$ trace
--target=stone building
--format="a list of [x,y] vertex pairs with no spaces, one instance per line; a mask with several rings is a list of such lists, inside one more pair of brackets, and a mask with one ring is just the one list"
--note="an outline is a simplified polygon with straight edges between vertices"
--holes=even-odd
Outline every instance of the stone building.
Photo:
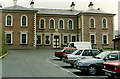
[[114,45],[114,50],[120,50],[120,36],[116,36],[116,37],[117,38],[113,39]]
[[75,10],[75,5],[73,1],[72,4],[70,6],[71,9],[67,10],[63,9],[50,9],[38,8],[34,8],[34,4],[33,0],[32,0],[30,4],[31,8],[27,8],[22,6],[17,5],[17,0],[14,0],[14,5],[10,7],[6,7],[1,9],[2,11],[2,23],[3,33],[5,33],[7,39],[6,42],[9,46],[11,48],[32,48],[36,47],[41,48],[60,48],[66,45],[67,45],[68,42],[90,42],[92,43],[94,48],[100,48],[102,47],[107,48],[111,48],[113,47],[113,43],[112,41],[113,37],[114,23],[114,18],[115,14],[105,12],[101,10],[99,9],[101,8],[95,9],[92,7],[94,6],[92,2],[88,5],[89,10],[85,11],[81,10]]

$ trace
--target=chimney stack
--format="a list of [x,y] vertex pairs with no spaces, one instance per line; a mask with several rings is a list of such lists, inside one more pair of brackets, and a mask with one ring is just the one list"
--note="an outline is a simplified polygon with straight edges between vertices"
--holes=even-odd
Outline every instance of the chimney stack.
[[30,4],[31,5],[31,9],[35,8],[34,7],[34,3],[33,0],[32,0]]
[[71,10],[75,10],[75,5],[73,1],[70,7],[71,7]]
[[14,6],[17,5],[17,0],[13,0]]
[[93,9],[93,3],[91,1],[90,4],[88,6],[90,10]]

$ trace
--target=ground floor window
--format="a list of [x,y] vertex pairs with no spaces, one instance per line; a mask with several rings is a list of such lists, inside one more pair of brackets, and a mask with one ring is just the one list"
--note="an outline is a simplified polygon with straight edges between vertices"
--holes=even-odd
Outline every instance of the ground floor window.
[[96,36],[93,34],[90,35],[90,40],[92,44],[96,44]]
[[102,44],[108,44],[108,35],[103,35],[102,38]]
[[12,34],[10,33],[11,34],[6,34],[6,44],[12,44]]
[[36,38],[37,45],[41,45],[42,43],[41,39],[42,41],[42,36],[41,35],[37,35],[37,40]]
[[27,33],[21,33],[20,38],[20,44],[27,44]]
[[64,36],[63,39],[63,44],[66,45],[67,45],[68,41],[68,36]]
[[45,45],[50,45],[50,35],[45,35]]
[[76,36],[72,36],[72,42],[75,42],[76,40]]

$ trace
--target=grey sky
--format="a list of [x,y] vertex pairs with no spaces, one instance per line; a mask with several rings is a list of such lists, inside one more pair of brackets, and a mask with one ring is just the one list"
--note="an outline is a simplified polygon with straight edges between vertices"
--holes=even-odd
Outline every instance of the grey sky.
[[[75,2],[75,8],[78,10],[88,10],[88,6],[89,2],[90,2],[92,1],[94,5],[95,10],[96,9],[99,8],[104,11],[112,13],[115,13],[116,15],[114,19],[115,19],[114,26],[115,24],[115,29],[118,29],[118,1],[120,0],[33,0],[35,3],[35,7],[38,8],[38,7],[41,8],[46,8],[61,9],[70,9],[70,6],[73,1]],[[17,0],[17,4],[22,6],[27,7],[28,7],[29,9],[30,5],[31,0]],[[0,2],[4,8],[5,7],[12,6],[13,4],[13,0],[0,0]]]

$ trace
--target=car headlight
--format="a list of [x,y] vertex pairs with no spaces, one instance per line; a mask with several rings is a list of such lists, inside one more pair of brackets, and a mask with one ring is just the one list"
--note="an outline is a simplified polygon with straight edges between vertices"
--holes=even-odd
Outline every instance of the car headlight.
[[115,68],[113,69],[117,71],[117,67],[113,67]]
[[104,67],[105,68],[106,68],[105,64]]

